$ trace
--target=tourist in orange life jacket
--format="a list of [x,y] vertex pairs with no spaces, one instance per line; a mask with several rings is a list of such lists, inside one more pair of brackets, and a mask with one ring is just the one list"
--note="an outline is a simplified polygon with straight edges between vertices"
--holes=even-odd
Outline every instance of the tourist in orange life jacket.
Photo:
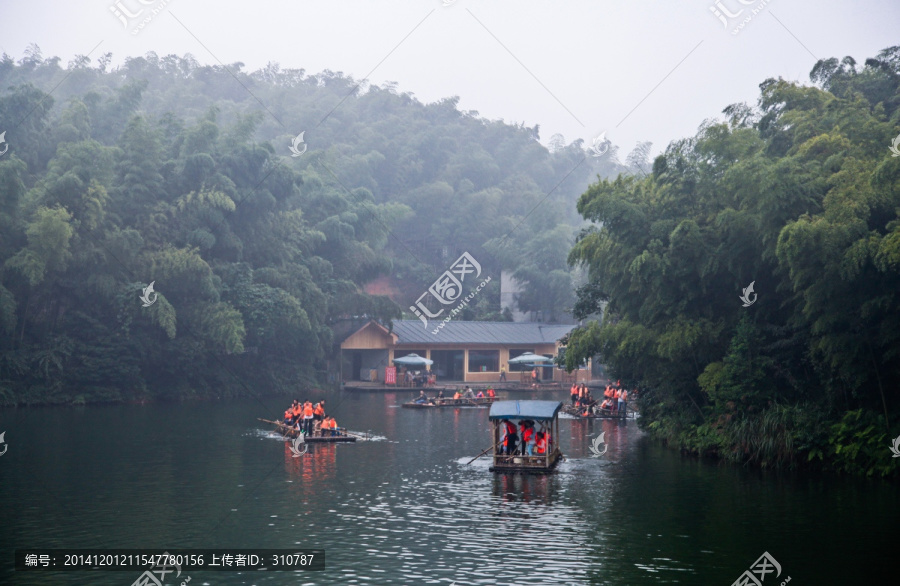
[[508,420],[504,421],[505,433],[503,441],[504,451],[502,452],[508,455],[512,455],[516,449],[518,438],[515,425]]
[[535,450],[538,455],[542,455],[546,453],[547,444],[544,432],[541,431],[536,433]]
[[578,397],[579,393],[579,389],[577,385],[574,382],[570,390],[571,401],[573,406],[574,406]]
[[302,412],[303,426],[304,433],[308,436],[312,435],[313,425],[314,409],[312,404],[310,401],[306,401],[303,406]]
[[480,391],[476,394],[476,398],[484,398],[485,396],[483,391],[482,390],[478,390]]
[[324,407],[324,400],[315,404],[313,412],[313,422],[314,428],[317,423],[321,430],[321,423],[323,422],[325,414]]
[[284,424],[288,425],[289,427],[293,422],[293,408],[291,405],[284,413]]
[[534,441],[534,433],[533,424],[527,421],[523,421],[520,425],[522,441],[522,451],[523,455],[533,455]]
[[489,387],[487,391],[487,396],[490,398],[495,398],[496,395],[495,392],[492,387]]

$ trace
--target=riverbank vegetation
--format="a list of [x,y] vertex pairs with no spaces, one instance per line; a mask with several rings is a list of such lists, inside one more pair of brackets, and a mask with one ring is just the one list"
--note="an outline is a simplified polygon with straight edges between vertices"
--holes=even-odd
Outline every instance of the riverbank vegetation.
[[595,183],[581,197],[577,210],[594,225],[580,234],[569,261],[589,267],[589,282],[579,290],[575,316],[583,318],[602,312],[603,318],[573,332],[565,358],[569,368],[598,353],[615,378],[640,387],[641,425],[654,436],[686,451],[769,467],[817,466],[857,474],[897,477],[900,467],[890,451],[891,437],[900,434],[900,159],[889,148],[900,131],[900,47],[891,47],[860,65],[851,58],[819,60],[811,72],[812,86],[773,79],[763,81],[757,107],[736,104],[724,109],[726,119],[706,122],[693,138],[674,142],[655,161],[646,177],[624,176]]

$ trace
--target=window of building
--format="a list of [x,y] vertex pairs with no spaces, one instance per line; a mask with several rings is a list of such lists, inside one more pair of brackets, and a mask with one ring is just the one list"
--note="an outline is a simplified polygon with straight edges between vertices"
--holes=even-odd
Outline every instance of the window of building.
[[468,372],[499,372],[499,350],[469,350],[468,357]]

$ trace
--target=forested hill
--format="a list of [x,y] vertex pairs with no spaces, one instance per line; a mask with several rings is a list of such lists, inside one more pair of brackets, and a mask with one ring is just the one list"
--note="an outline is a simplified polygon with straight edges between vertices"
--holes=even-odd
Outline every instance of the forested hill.
[[641,423],[651,433],[682,449],[765,466],[798,466],[813,461],[841,471],[900,476],[900,462],[891,456],[891,440],[900,434],[900,47],[891,47],[858,65],[852,58],[820,60],[811,71],[812,86],[771,79],[763,81],[757,107],[737,105],[726,109],[727,120],[707,123],[695,137],[672,143],[654,162],[650,175],[597,182],[579,200],[578,211],[598,225],[584,234],[572,252],[572,260],[590,267],[589,283],[580,291],[575,313],[584,318],[605,306],[604,320],[574,332],[565,355],[570,365],[598,353],[625,384],[642,386]]
[[[4,54],[0,62],[0,151],[0,232],[0,400],[1,404],[141,399],[167,395],[252,393],[310,383],[327,369],[337,324],[349,316],[398,317],[461,251],[469,251],[491,275],[513,269],[528,289],[520,303],[558,320],[573,302],[572,277],[564,262],[579,223],[573,204],[592,179],[626,170],[615,158],[615,147],[603,158],[590,157],[582,144],[553,137],[550,152],[536,141],[540,129],[482,119],[474,112],[459,112],[456,97],[425,105],[390,85],[376,88],[328,71],[314,76],[273,66],[246,74],[241,64],[202,66],[191,57],[145,55],[112,68],[108,53],[95,61],[80,56],[62,68],[58,58],[44,59],[35,45],[18,61]],[[466,312],[466,319],[498,318],[498,277]],[[645,143],[627,159],[634,170],[648,170]],[[138,297],[152,281],[157,300],[146,308]],[[373,281],[401,302],[364,293]],[[301,131],[305,153],[293,158],[290,146]]]

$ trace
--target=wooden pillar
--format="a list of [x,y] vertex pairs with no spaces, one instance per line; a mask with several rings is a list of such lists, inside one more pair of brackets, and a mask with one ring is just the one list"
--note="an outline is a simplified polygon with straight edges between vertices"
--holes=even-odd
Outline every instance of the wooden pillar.
[[492,432],[491,434],[492,438],[492,445],[495,447],[492,451],[492,458],[493,466],[497,466],[497,445],[499,441],[499,435],[498,433],[499,427],[496,420],[491,422]]
[[469,349],[464,347],[463,351],[464,355],[463,366],[463,382],[468,382],[467,375],[468,377],[468,365]]

